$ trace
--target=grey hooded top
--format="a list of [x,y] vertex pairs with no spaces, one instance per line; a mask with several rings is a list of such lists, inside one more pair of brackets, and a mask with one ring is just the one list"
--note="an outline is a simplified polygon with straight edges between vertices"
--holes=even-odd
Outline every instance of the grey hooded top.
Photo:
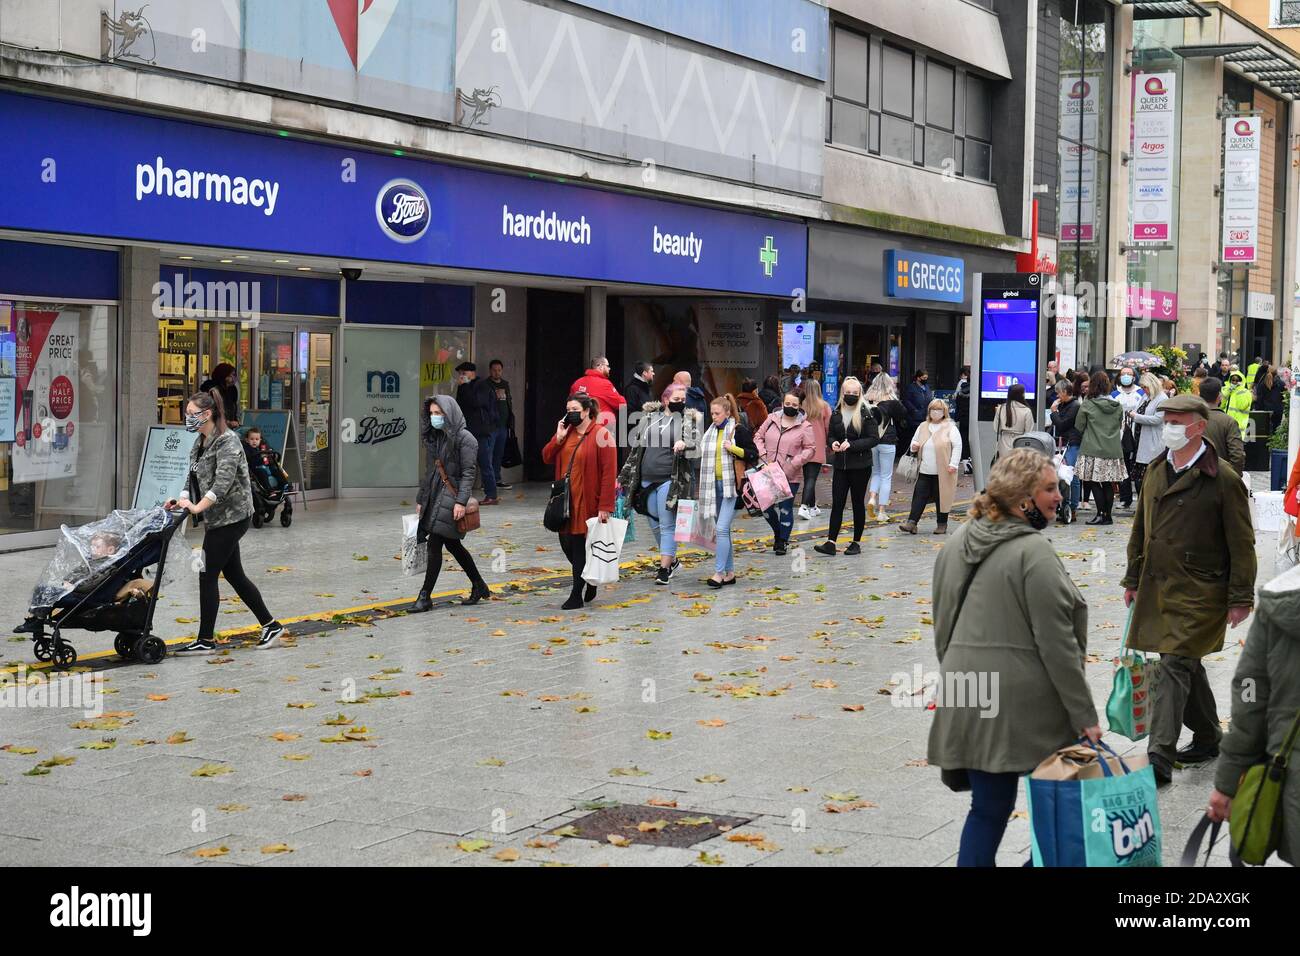
[[[458,540],[464,537],[456,529],[453,511],[453,505],[468,503],[476,479],[478,442],[466,427],[464,414],[455,399],[448,395],[437,395],[432,397],[442,411],[445,421],[443,429],[434,429],[429,423],[427,408],[421,426],[426,459],[425,475],[416,502],[421,506],[420,540],[431,533]],[[454,495],[443,481],[436,464],[440,459],[448,479],[455,489]]]

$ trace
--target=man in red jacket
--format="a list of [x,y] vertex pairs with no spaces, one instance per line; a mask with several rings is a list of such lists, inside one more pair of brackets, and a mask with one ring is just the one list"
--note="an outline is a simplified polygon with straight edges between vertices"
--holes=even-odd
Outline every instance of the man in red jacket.
[[611,365],[605,356],[598,356],[592,360],[590,368],[571,387],[569,394],[585,393],[595,399],[599,406],[601,423],[612,430],[613,424],[617,420],[618,409],[626,404],[626,400],[617,390],[610,379]]

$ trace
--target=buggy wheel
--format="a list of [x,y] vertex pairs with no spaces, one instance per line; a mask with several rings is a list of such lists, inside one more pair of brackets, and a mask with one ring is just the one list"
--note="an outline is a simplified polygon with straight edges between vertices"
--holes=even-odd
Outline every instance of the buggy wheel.
[[35,656],[38,661],[48,661],[52,659],[54,647],[52,641],[47,638],[41,638],[34,641],[33,651]]
[[288,510],[283,510],[280,517],[280,522],[283,527],[289,527],[292,522],[292,512]]
[[114,640],[114,649],[120,658],[125,659],[129,659],[132,655],[136,638],[132,635],[124,633],[119,633]]
[[261,528],[263,524],[263,520],[261,512],[259,510],[255,510],[252,515],[252,526],[256,529]]
[[53,654],[53,664],[55,669],[64,670],[70,668],[76,663],[77,655],[75,650],[72,645],[61,642],[54,647]]
[[166,655],[166,646],[161,638],[154,636],[146,636],[139,641],[137,647],[137,656],[143,662],[149,664],[156,664],[162,661]]

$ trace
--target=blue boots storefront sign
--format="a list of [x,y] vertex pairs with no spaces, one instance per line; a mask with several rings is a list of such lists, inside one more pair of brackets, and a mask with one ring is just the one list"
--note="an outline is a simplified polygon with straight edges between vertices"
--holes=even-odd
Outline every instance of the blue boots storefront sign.
[[0,93],[0,120],[5,130],[6,189],[0,191],[0,227],[120,239],[254,249],[287,253],[789,297],[807,287],[807,230],[804,223],[636,196],[537,178],[499,173],[261,133],[247,132],[11,93]]
[[886,295],[896,298],[960,303],[964,301],[964,260],[897,249],[886,251],[885,275]]

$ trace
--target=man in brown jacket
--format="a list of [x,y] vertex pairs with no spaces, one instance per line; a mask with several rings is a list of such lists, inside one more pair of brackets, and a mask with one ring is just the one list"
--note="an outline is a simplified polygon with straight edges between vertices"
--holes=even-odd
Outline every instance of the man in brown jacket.
[[1205,440],[1213,446],[1221,461],[1227,461],[1239,476],[1244,473],[1246,455],[1239,425],[1219,406],[1222,390],[1222,381],[1216,378],[1206,378],[1201,381],[1199,395],[1207,403],[1209,414],[1205,436]]
[[[1122,581],[1126,605],[1132,608],[1129,643],[1132,648],[1161,655],[1149,694],[1149,758],[1159,784],[1170,782],[1175,761],[1195,763],[1217,758],[1222,731],[1202,659],[1222,649],[1228,623],[1235,628],[1251,614],[1257,570],[1252,519],[1247,491],[1237,472],[1220,462],[1214,447],[1204,439],[1210,410],[1202,398],[1182,394],[1164,403],[1163,440],[1168,452],[1154,459],[1146,473],[1129,543],[1127,571]],[[1193,744],[1177,751],[1177,741],[1184,723],[1193,731]]]

